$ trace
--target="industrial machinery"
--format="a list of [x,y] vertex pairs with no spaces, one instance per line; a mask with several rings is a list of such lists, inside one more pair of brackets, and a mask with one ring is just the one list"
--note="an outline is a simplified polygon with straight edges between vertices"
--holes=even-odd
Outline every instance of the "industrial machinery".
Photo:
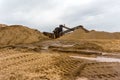
[[[64,25],[61,27],[67,29],[63,31],[60,33],[60,36],[63,36],[65,34],[75,30],[81,28],[85,30],[86,32],[90,32],[87,30],[81,25],[71,28],[67,27]],[[44,35],[49,37],[50,38],[55,39],[55,33],[51,32],[53,33],[47,32],[43,32]]]

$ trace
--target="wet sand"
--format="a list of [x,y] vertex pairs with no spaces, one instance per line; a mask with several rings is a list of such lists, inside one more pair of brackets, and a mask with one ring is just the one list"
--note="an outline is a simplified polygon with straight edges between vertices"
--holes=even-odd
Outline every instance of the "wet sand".
[[90,57],[86,57],[76,56],[70,56],[70,57],[83,59],[95,61],[100,62],[120,62],[120,59],[116,58],[109,57],[99,56],[95,58]]
[[[0,49],[0,80],[10,80],[10,78],[24,80],[33,80],[31,79],[38,80],[36,79],[45,80],[86,80],[120,80],[120,71],[119,69],[120,65],[120,61],[119,57],[115,57],[115,56],[119,56],[119,53],[116,53],[118,55],[111,56],[115,53],[108,53],[91,50],[83,50],[73,49],[74,44],[72,43],[68,43],[64,44],[58,41],[55,42],[51,41],[47,41],[45,42],[32,44],[12,46],[6,47],[2,49]],[[102,53],[103,54],[98,54],[98,53]]]

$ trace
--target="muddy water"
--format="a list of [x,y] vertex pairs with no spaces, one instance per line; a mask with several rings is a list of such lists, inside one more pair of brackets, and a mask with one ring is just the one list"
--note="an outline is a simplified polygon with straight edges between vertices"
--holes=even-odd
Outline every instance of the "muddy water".
[[71,56],[69,57],[78,58],[90,60],[93,60],[99,62],[120,62],[120,59],[116,58],[107,57],[99,56],[95,58],[87,57],[75,56]]
[[73,44],[63,44],[58,41],[52,42],[53,41],[50,41],[42,43],[43,44],[41,48],[47,50],[48,50],[50,46],[59,47],[65,48],[68,47],[73,47],[75,45]]

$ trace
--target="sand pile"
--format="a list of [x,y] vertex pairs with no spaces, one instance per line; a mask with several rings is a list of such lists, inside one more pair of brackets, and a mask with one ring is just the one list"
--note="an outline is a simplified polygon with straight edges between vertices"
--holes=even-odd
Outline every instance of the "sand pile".
[[74,40],[85,39],[120,39],[120,33],[116,33],[118,32],[114,33],[104,32],[100,31],[96,31],[92,30],[93,31],[85,32],[87,31],[82,28],[80,28],[78,29],[73,32],[69,34],[67,34],[61,37],[60,39],[70,40]]
[[91,30],[93,31],[87,31],[81,28],[80,28],[76,30],[75,31],[64,35],[57,40],[66,41],[68,41],[66,42],[70,41],[75,43],[77,45],[73,45],[75,46],[72,48],[77,49],[92,50],[106,52],[120,52],[120,34],[119,32],[111,33],[107,32],[97,31]]
[[6,27],[8,25],[4,24],[0,24],[0,29],[2,27]]
[[36,30],[28,28],[24,26],[20,25],[10,25],[12,26],[2,27],[0,29],[0,45],[12,45],[16,44],[31,43],[36,42],[47,39],[47,37],[46,37],[40,32]]

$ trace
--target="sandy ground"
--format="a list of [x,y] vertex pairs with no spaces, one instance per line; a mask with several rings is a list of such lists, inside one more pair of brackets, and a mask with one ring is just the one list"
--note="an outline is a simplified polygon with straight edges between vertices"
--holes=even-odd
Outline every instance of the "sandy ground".
[[[85,50],[78,50],[70,48],[73,47],[76,43],[69,42],[69,43],[64,42],[56,41],[56,43],[53,43],[46,48],[48,48],[52,49],[54,51],[60,52],[66,54],[67,54],[71,57],[75,58],[84,59],[91,61],[96,61],[92,63],[88,63],[88,64],[86,63],[82,71],[80,71],[80,73],[79,77],[76,78],[76,80],[118,80],[120,79],[119,75],[120,77],[120,71],[118,69],[120,66],[120,56],[119,52],[109,52],[101,51],[93,50],[89,50],[83,49]],[[50,43],[49,41],[48,43]]]
[[58,53],[52,53],[36,52],[28,51],[30,52],[24,52],[18,51],[11,49],[7,49],[5,50],[1,50],[0,53],[0,80],[64,80],[74,80],[77,73],[81,69],[83,64],[84,64],[84,60],[81,59],[81,60],[73,58],[70,58],[69,56],[57,54]]
[[120,64],[119,53],[107,53],[98,51],[80,50],[76,49],[78,50],[72,48],[75,44],[76,43],[73,44],[72,42],[66,43],[58,41],[47,41],[38,43],[24,45],[10,46],[4,47],[0,49],[0,80],[120,80],[120,69],[119,71]]

